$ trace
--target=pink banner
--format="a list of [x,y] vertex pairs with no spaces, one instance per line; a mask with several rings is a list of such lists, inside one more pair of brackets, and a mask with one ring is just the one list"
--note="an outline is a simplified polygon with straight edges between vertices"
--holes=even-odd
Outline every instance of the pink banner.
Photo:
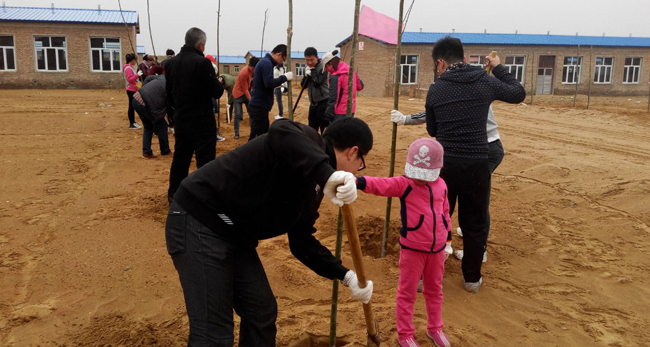
[[373,10],[367,6],[363,5],[359,17],[359,34],[391,44],[397,44],[397,34],[398,20],[397,20]]

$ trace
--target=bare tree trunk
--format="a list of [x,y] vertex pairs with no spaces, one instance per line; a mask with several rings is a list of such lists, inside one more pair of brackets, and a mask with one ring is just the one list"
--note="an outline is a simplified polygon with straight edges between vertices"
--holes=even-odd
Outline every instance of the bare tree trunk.
[[[287,67],[285,72],[289,72],[292,70],[291,59],[291,49],[292,33],[293,35],[292,28],[292,0],[288,0],[289,6],[289,25],[287,29],[287,58],[286,63]],[[288,81],[288,91],[287,95],[288,99],[287,106],[288,104],[288,109],[289,119],[293,122],[292,97],[292,81]]]
[[[220,57],[219,37],[220,17],[220,0],[218,1],[217,22],[217,52],[216,63],[217,69],[219,69]],[[220,124],[220,99],[221,98],[217,99],[217,125],[218,135],[221,135],[219,134]]]
[[350,66],[348,78],[348,95],[346,115],[348,117],[352,117],[353,93],[353,86],[355,67],[355,58],[357,49],[358,41],[359,14],[360,10],[360,0],[355,0],[355,9],[354,26],[352,48],[351,53]]
[[263,28],[261,45],[260,54],[260,58],[263,58],[263,45],[265,33],[265,29],[268,19],[268,7],[265,11],[264,17],[264,21]]

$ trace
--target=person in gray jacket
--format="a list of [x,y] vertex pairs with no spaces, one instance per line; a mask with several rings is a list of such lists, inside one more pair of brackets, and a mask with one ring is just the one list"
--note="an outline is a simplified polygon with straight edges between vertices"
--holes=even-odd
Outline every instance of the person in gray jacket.
[[155,158],[151,148],[152,139],[154,132],[158,137],[161,155],[166,156],[173,156],[172,152],[169,147],[168,132],[168,125],[164,118],[167,113],[166,88],[166,80],[163,74],[164,69],[159,66],[154,66],[151,70],[152,75],[147,76],[140,90],[134,94],[133,105],[144,126],[142,156],[147,159]]
[[329,123],[325,118],[325,112],[327,108],[327,102],[329,97],[328,78],[328,72],[324,70],[321,61],[318,57],[318,51],[313,47],[309,47],[304,51],[305,61],[307,66],[305,69],[305,75],[301,82],[302,88],[308,87],[308,96],[310,101],[310,105],[308,119],[308,125],[322,134]]

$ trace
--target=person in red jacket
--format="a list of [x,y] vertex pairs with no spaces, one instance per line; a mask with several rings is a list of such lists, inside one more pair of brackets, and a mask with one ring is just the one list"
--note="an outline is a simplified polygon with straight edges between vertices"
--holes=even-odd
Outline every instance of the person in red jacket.
[[259,58],[255,57],[251,57],[248,66],[241,71],[237,77],[233,91],[234,105],[234,126],[235,134],[234,138],[238,140],[239,136],[240,122],[243,121],[243,111],[242,104],[245,104],[248,113],[248,104],[251,98],[250,92],[252,79],[253,77],[255,67],[259,61]]
[[441,313],[443,296],[442,281],[445,259],[452,253],[451,244],[451,223],[446,182],[438,176],[443,165],[443,146],[435,140],[430,138],[420,138],[412,143],[409,147],[404,176],[384,178],[370,177],[358,177],[356,187],[367,193],[388,197],[399,197],[401,205],[400,211],[402,223],[400,234],[399,284],[397,289],[396,320],[399,344],[403,347],[414,347],[419,345],[414,341],[413,307],[416,300],[418,283],[421,277],[424,285],[423,294],[425,298],[427,315],[427,335],[438,347],[450,347],[449,341],[442,331],[443,322]]
[[122,68],[125,75],[126,86],[126,90],[129,104],[128,111],[129,129],[140,129],[141,127],[135,121],[135,112],[132,104],[134,95],[137,91],[136,85],[138,81],[138,76],[136,71],[137,59],[134,53],[130,53],[125,56],[126,64]]
[[[325,54],[322,60],[323,65],[325,70],[331,74],[329,82],[329,99],[327,108],[325,114],[325,118],[331,122],[333,122],[346,116],[347,111],[348,87],[349,66],[335,55],[339,52],[335,50]],[[363,83],[358,77],[356,72],[354,72],[352,103],[352,115],[353,117],[356,109],[356,97],[357,91],[361,91],[364,87]]]

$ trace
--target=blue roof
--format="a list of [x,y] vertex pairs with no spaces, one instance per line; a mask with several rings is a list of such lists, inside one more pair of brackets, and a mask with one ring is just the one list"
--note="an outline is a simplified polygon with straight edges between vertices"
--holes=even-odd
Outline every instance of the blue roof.
[[[411,32],[404,32],[402,36],[402,44],[433,44],[440,39],[448,35],[454,37],[458,38],[466,45],[534,45],[569,46],[590,46],[629,47],[650,47],[650,38],[646,37],[613,37],[591,36],[553,35],[517,34],[497,34],[475,33],[451,33]],[[350,37],[337,44],[337,48],[351,38]]]
[[[219,63],[222,64],[246,64],[246,58],[243,56],[241,56],[221,55],[220,57],[219,55]],[[211,54],[215,57],[218,56],[215,54]]]
[[[304,53],[304,51],[291,51],[291,55],[290,53],[291,58],[296,59],[303,59],[305,58]],[[267,50],[262,51],[263,54],[260,54],[260,50],[249,50],[248,52],[252,55],[258,57],[262,57],[266,55],[267,53],[269,54],[272,52]],[[318,56],[321,57],[327,52],[318,52]]]
[[137,46],[137,54],[146,54],[145,46]]
[[[136,11],[124,11],[114,10],[55,8],[19,7],[13,7],[7,6],[5,7],[0,7],[0,21],[16,21],[39,22],[55,22],[78,23],[115,24],[124,24],[124,22],[130,25],[138,25],[138,16]],[[122,17],[123,13],[124,19]]]

